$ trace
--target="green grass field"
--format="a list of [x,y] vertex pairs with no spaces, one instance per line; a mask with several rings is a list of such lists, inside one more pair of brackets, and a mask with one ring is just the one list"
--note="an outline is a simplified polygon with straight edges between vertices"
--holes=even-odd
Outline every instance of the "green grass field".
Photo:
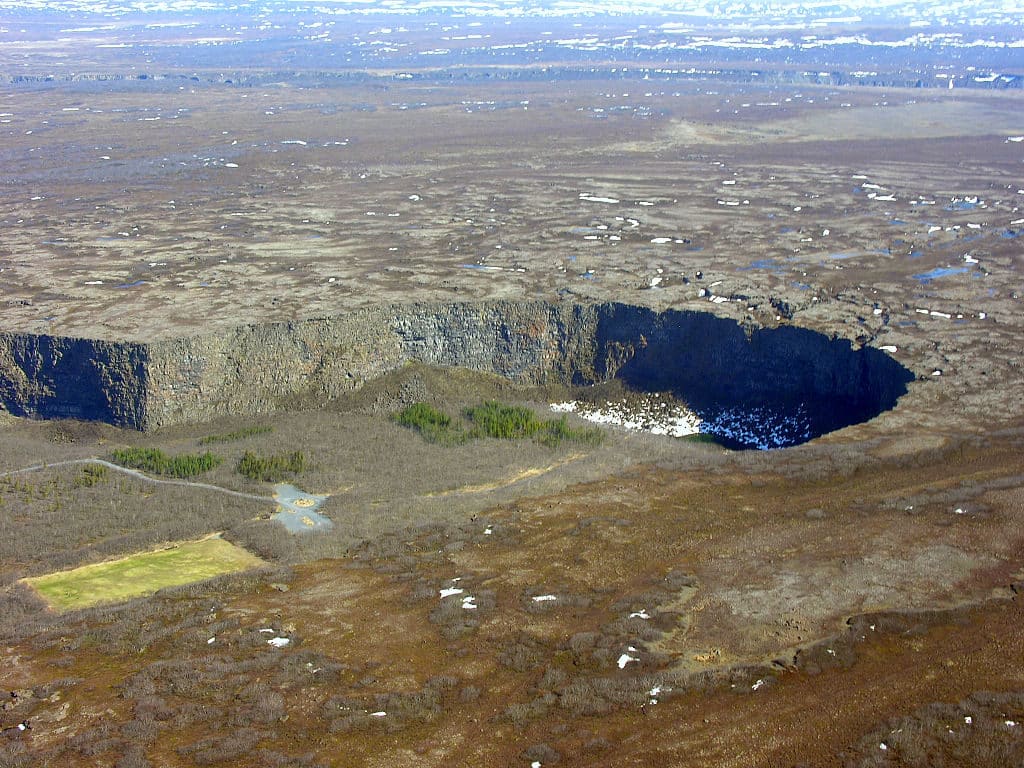
[[35,589],[54,610],[63,612],[103,603],[120,601],[152,593],[162,588],[190,583],[262,565],[264,561],[241,548],[219,538],[206,538],[201,540],[182,542],[165,549],[137,554],[116,560],[84,566],[74,569],[23,580]]

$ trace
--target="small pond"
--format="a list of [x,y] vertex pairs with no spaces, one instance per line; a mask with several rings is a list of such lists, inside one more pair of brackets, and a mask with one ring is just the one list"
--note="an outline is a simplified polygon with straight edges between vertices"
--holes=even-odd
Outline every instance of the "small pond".
[[277,512],[271,518],[283,524],[288,531],[295,533],[328,529],[333,526],[333,522],[316,511],[328,497],[307,493],[292,485],[282,483],[274,486],[274,497],[279,506]]

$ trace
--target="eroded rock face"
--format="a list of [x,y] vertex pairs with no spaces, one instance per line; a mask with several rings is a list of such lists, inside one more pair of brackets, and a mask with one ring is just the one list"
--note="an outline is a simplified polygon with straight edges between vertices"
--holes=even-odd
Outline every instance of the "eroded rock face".
[[14,415],[97,420],[140,429],[145,423],[147,408],[147,370],[148,348],[143,344],[27,334],[0,333],[0,403]]
[[698,408],[708,409],[770,403],[783,408],[798,404],[811,410],[815,435],[861,421],[892,407],[912,377],[906,369],[877,349],[854,349],[849,342],[799,328],[755,329],[707,313],[652,310],[618,303],[590,304],[500,301],[496,302],[381,305],[339,316],[298,322],[244,325],[227,332],[142,344],[17,334],[0,335],[0,400],[14,414],[47,418],[64,417],[99,420],[142,430],[230,415],[268,413],[294,398],[326,402],[410,361],[491,372],[523,384],[554,382],[583,385],[618,377],[637,390],[671,390]]

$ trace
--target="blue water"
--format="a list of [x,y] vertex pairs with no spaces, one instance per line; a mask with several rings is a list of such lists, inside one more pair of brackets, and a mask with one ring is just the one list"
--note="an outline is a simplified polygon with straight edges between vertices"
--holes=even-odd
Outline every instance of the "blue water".
[[762,259],[752,262],[749,266],[737,268],[737,271],[764,270],[776,273],[780,273],[785,271],[786,267],[772,259]]
[[1001,237],[1005,239],[1013,239],[1021,236],[1021,231],[1015,230],[1011,230],[1007,229],[1001,233]]
[[116,286],[117,288],[126,289],[141,286],[146,284],[146,280],[139,280],[129,283],[121,284]]
[[939,267],[924,273],[914,274],[913,278],[923,283],[929,282],[935,279],[956,274],[960,274],[968,272],[968,267]]
[[958,201],[952,202],[943,207],[948,211],[959,211],[972,210],[978,206],[978,202],[970,202],[966,200],[962,200]]
[[271,517],[285,526],[288,531],[296,533],[327,529],[333,527],[333,522],[316,511],[328,497],[307,493],[289,484],[276,484],[274,488],[274,498],[279,503],[278,511]]

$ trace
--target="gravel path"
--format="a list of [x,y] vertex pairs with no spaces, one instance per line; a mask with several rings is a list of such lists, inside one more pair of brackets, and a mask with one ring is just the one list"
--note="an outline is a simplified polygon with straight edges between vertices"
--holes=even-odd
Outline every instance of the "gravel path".
[[279,503],[272,497],[261,496],[227,489],[210,484],[177,479],[160,479],[151,477],[137,470],[132,469],[98,458],[84,458],[36,465],[0,473],[0,478],[57,467],[91,464],[99,464],[149,483],[190,487],[213,491],[241,498],[276,504]]

